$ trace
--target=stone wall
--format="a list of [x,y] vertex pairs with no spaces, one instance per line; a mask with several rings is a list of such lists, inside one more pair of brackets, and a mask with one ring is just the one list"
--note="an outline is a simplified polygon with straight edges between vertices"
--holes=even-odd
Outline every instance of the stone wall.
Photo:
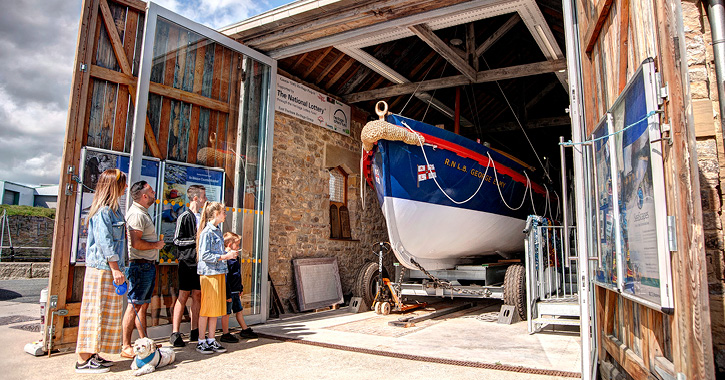
[[723,225],[723,198],[722,185],[725,181],[725,149],[720,128],[717,86],[712,47],[712,37],[706,11],[701,1],[687,0],[682,2],[683,16],[691,94],[697,141],[697,151],[703,215],[711,323],[714,355],[716,370],[721,377],[725,372],[725,265]]
[[[286,299],[294,302],[296,294],[292,260],[302,258],[336,257],[344,295],[350,295],[359,268],[367,261],[376,261],[371,249],[374,243],[388,240],[386,226],[374,192],[369,186],[365,185],[365,209],[361,202],[359,163],[361,147],[359,136],[368,115],[353,108],[351,138],[279,112],[275,115],[271,196],[269,252],[269,273],[279,294],[287,307]],[[349,209],[352,241],[330,240],[329,205],[329,168],[342,166],[349,175],[347,185],[347,205]],[[392,256],[386,259],[386,268],[392,273]]]
[[[5,231],[2,243],[3,247],[9,246],[11,238],[13,247],[51,247],[53,238],[54,228],[54,220],[49,218],[38,216],[26,216],[14,215],[8,216],[10,236],[9,238],[7,229]],[[0,261],[50,261],[51,249],[36,249],[14,248],[14,255],[11,257],[11,250],[7,248],[3,248]]]

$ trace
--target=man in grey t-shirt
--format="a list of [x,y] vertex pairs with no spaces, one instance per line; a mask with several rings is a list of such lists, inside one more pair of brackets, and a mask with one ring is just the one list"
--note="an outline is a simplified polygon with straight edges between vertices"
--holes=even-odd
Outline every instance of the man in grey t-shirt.
[[146,319],[146,311],[150,303],[155,283],[156,269],[156,263],[158,256],[158,251],[164,246],[164,242],[159,240],[153,221],[147,209],[155,202],[155,192],[146,181],[140,181],[133,184],[130,191],[133,202],[126,214],[126,221],[129,239],[129,263],[126,276],[128,283],[128,299],[129,305],[124,316],[122,325],[123,329],[123,342],[122,357],[133,357],[134,353],[131,347],[131,337],[135,324],[141,338],[145,337]]

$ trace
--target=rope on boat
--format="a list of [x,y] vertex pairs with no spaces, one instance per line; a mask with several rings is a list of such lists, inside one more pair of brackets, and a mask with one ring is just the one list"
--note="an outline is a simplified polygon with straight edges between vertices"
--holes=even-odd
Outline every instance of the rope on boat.
[[[481,183],[479,185],[477,189],[469,198],[464,201],[457,201],[451,198],[438,182],[436,176],[432,178],[439,189],[449,200],[455,204],[460,205],[466,203],[475,197],[481,189],[482,185],[485,180],[488,169],[489,169],[491,160],[490,160],[486,167],[486,169],[481,179]],[[412,133],[419,137],[420,146],[428,169],[430,166],[424,147],[424,143],[421,136],[413,131],[413,129],[406,124],[403,120],[402,124]]]
[[422,145],[424,142],[424,138],[417,133],[409,131],[387,122],[383,120],[375,120],[367,123],[364,127],[361,133],[361,139],[363,144],[363,148],[367,151],[372,151],[375,143],[379,140],[383,139],[393,141],[401,141],[411,145]]
[[[527,192],[531,193],[531,183],[529,178],[526,172],[524,170],[524,174],[527,180],[526,188],[525,188],[523,197],[521,203],[518,207],[514,208],[508,205],[502,194],[500,186],[496,185],[499,183],[497,176],[497,172],[495,167],[495,163],[489,153],[487,151],[487,155],[489,159],[489,163],[493,161],[493,166],[496,186],[500,195],[501,199],[506,207],[513,211],[517,211],[524,205],[526,198]],[[533,211],[535,215],[536,213],[534,205],[533,197],[531,197]]]

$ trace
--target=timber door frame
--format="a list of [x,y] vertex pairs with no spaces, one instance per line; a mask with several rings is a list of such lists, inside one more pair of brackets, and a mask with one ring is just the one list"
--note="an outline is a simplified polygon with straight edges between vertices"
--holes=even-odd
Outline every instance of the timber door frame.
[[[230,48],[269,67],[268,100],[261,110],[266,117],[266,140],[266,151],[261,153],[265,167],[257,173],[264,176],[264,185],[268,192],[271,187],[271,172],[276,75],[277,67],[276,61],[209,28],[190,21],[155,4],[136,0],[84,0],[82,5],[62,160],[48,291],[49,299],[46,315],[44,342],[46,350],[74,348],[76,343],[78,329],[67,321],[80,315],[81,301],[68,302],[82,290],[82,282],[74,284],[75,266],[70,264],[70,258],[75,217],[77,185],[73,178],[78,172],[81,150],[86,143],[89,122],[93,109],[91,89],[98,80],[112,87],[112,91],[117,91],[118,103],[113,103],[106,109],[109,122],[102,126],[107,129],[99,131],[106,137],[112,136],[111,149],[115,151],[127,151],[125,135],[133,132],[137,144],[132,144],[129,182],[140,176],[140,165],[144,144],[154,157],[161,158],[161,152],[146,117],[136,118],[130,127],[127,118],[131,109],[136,111],[133,115],[146,115],[146,106],[149,90],[154,93],[164,89],[156,84],[149,86],[149,72],[150,59],[139,61],[139,57],[152,53],[154,31],[139,28],[142,18],[154,20],[159,15]],[[268,284],[264,276],[268,271],[268,244],[271,197],[267,194],[261,208],[261,225],[255,225],[255,235],[260,237],[262,264],[260,278],[260,313],[247,317],[250,324],[264,322],[268,317]],[[100,35],[105,33],[104,53],[117,64],[115,69],[95,64]],[[149,49],[139,52],[138,48],[142,41],[141,35],[152,37],[144,40],[143,47],[150,45]],[[181,100],[182,92],[170,91],[166,96]],[[231,101],[239,102],[242,91],[237,91],[237,97]],[[139,81],[141,74],[145,75],[146,81]],[[113,12],[122,12],[121,19]],[[144,140],[144,135],[152,137]],[[138,70],[139,76],[133,74]]]

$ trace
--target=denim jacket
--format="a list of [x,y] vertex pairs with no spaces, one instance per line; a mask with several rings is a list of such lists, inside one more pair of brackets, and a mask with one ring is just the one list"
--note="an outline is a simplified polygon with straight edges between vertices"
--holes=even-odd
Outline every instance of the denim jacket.
[[125,224],[123,216],[120,211],[113,212],[109,206],[104,206],[95,213],[89,222],[86,261],[86,265],[101,270],[110,270],[108,263],[110,261],[117,261],[121,271],[125,266],[125,256],[124,252],[125,240]]
[[197,274],[202,275],[215,275],[227,273],[227,263],[218,259],[225,253],[223,237],[219,226],[214,226],[212,222],[208,222],[201,234],[199,238],[199,258],[197,266]]

